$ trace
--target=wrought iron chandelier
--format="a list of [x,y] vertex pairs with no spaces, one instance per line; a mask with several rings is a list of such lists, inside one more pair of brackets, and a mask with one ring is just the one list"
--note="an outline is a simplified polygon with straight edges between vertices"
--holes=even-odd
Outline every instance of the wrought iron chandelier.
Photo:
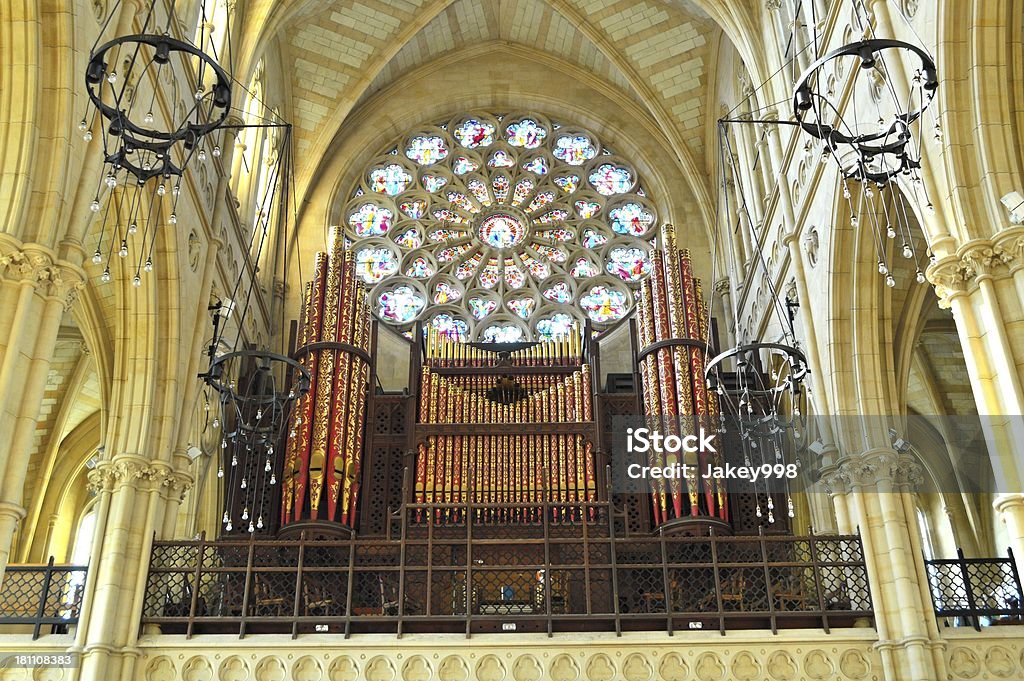
[[[232,79],[220,61],[204,27],[200,33],[198,46],[181,36],[173,2],[165,15],[155,0],[149,3],[140,33],[116,36],[101,43],[121,3],[115,5],[90,53],[84,77],[91,110],[77,126],[88,143],[98,133],[103,146],[101,176],[90,209],[98,214],[106,203],[103,225],[91,260],[97,265],[106,264],[100,279],[110,281],[113,254],[124,260],[135,250],[134,267],[124,266],[125,271],[134,270],[133,285],[140,286],[142,272],[151,272],[158,228],[173,227],[178,223],[177,206],[183,176],[194,161],[220,156],[223,151],[211,135],[223,125],[232,107]],[[179,102],[172,101],[163,92],[189,91],[191,95]],[[201,13],[206,17],[206,0]]]
[[[878,271],[888,287],[896,287],[894,258],[898,256],[913,261],[917,283],[926,282],[912,229],[910,200],[928,214],[935,213],[922,179],[922,126],[939,86],[935,61],[924,49],[899,40],[871,38],[844,45],[815,60],[803,73],[793,93],[793,118],[804,133],[822,141],[821,163],[835,163],[840,171],[843,196],[849,207],[851,227],[871,230],[877,255]],[[932,138],[941,143],[942,131],[935,114],[931,109]],[[849,74],[847,85],[837,85],[835,75]]]

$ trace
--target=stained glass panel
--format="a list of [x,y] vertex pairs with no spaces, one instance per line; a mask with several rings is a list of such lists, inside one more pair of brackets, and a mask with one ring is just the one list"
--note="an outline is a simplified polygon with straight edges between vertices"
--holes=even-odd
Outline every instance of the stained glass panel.
[[466,236],[465,232],[444,228],[431,231],[428,235],[428,238],[433,241],[438,243],[443,242],[452,241]]
[[570,194],[576,191],[579,185],[579,181],[580,179],[578,175],[565,175],[563,176],[555,177],[553,181],[563,192]]
[[523,178],[516,183],[512,201],[512,206],[517,206],[521,204],[533,190],[535,186],[532,180],[528,178]]
[[582,257],[576,260],[570,270],[571,276],[578,279],[586,279],[598,275],[600,271],[588,258]]
[[422,176],[422,183],[425,190],[431,193],[435,193],[445,186],[448,182],[448,178],[438,175],[426,174]]
[[492,202],[485,183],[481,179],[474,178],[468,181],[467,187],[472,195],[484,206],[489,206]]
[[628,310],[629,302],[628,294],[600,283],[594,286],[580,298],[580,304],[591,320],[597,323],[607,323],[619,320],[624,317]]
[[629,202],[613,209],[609,213],[612,228],[616,233],[639,237],[646,233],[652,225],[654,220],[653,214],[645,209],[641,204]]
[[493,289],[500,281],[501,277],[501,268],[499,262],[496,258],[492,258],[481,272],[479,276],[478,280],[482,287],[489,289]]
[[555,209],[536,218],[538,223],[546,225],[565,221],[569,215],[569,211],[562,209]]
[[506,151],[500,149],[493,152],[487,162],[488,167],[493,168],[503,168],[514,167],[515,161],[513,157]]
[[555,140],[553,153],[555,157],[571,165],[581,165],[596,156],[597,150],[589,138],[583,135],[562,135]]
[[576,211],[580,218],[585,219],[589,219],[594,217],[601,211],[601,205],[596,202],[584,200],[577,200],[574,204]]
[[471,297],[468,302],[471,313],[476,320],[482,320],[496,310],[498,306],[498,302],[492,299],[475,297]]
[[527,118],[519,121],[508,126],[506,130],[506,139],[509,144],[516,147],[523,147],[529,149],[533,149],[539,147],[543,142],[548,133],[537,121]]
[[439,313],[431,321],[430,326],[437,330],[441,334],[446,337],[460,340],[466,340],[469,336],[469,324],[464,320],[453,316],[447,313]]
[[540,261],[525,252],[521,253],[521,260],[533,277],[539,281],[547,278],[551,273],[551,269],[548,264]]
[[566,252],[556,247],[540,244],[534,244],[533,247],[538,253],[552,262],[557,264],[564,263],[568,257]]
[[475,247],[473,243],[467,243],[454,246],[448,247],[438,251],[436,256],[438,261],[446,263],[455,261],[463,255],[471,250]]
[[539,156],[521,165],[525,171],[527,171],[541,176],[546,175],[549,169],[547,160],[543,157]]
[[590,173],[588,178],[591,184],[597,192],[605,196],[609,196],[628,192],[632,184],[633,178],[632,174],[627,168],[609,163],[602,163]]
[[508,177],[504,175],[498,175],[492,181],[492,187],[494,192],[495,200],[499,202],[504,203],[507,197],[510,185],[510,181]]
[[586,249],[593,249],[608,242],[608,237],[595,229],[587,227],[583,231],[583,235],[582,244]]
[[467,224],[470,220],[450,209],[440,208],[433,211],[435,218],[444,223],[457,224]]
[[551,229],[540,230],[535,233],[538,238],[555,241],[566,242],[572,241],[574,237],[574,233],[570,230],[562,228],[557,228]]
[[518,219],[511,215],[503,213],[497,213],[487,217],[481,222],[478,235],[482,242],[495,249],[507,249],[523,241],[527,233],[526,226]]
[[571,315],[567,313],[559,312],[537,322],[536,328],[539,335],[544,339],[553,339],[568,336],[573,330],[576,319]]
[[557,282],[544,290],[542,294],[544,298],[553,302],[560,303],[569,303],[572,299],[572,291],[566,282]]
[[365,203],[350,215],[348,221],[350,226],[354,231],[357,237],[383,236],[390,229],[394,215],[390,209],[371,203]]
[[458,265],[455,272],[457,278],[461,280],[466,280],[473,276],[473,275],[483,259],[483,255],[481,253],[477,253],[472,256]]
[[636,282],[646,277],[651,272],[653,265],[646,250],[638,247],[616,247],[609,251],[606,267],[607,272],[614,275],[627,282]]
[[435,271],[427,259],[421,256],[414,259],[408,265],[405,272],[406,276],[418,279],[428,278],[434,275]]
[[509,299],[506,304],[509,309],[518,316],[523,319],[527,319],[533,314],[536,303],[534,299],[530,298]]
[[420,247],[422,244],[422,238],[419,232],[416,228],[411,228],[397,236],[393,237],[396,244],[408,249],[414,249]]
[[491,145],[494,140],[495,126],[490,123],[473,118],[470,118],[459,125],[452,133],[461,145],[467,148],[474,148]]
[[420,219],[426,214],[427,202],[421,199],[405,200],[399,204],[399,208],[404,214],[413,219]]
[[436,284],[434,290],[433,300],[435,304],[441,305],[454,302],[461,299],[462,295],[459,289],[446,282],[442,281]]
[[551,191],[541,191],[535,196],[526,209],[529,214],[540,209],[552,202],[555,198],[555,193]]
[[479,169],[479,164],[475,161],[465,156],[459,155],[452,164],[452,171],[457,175],[462,175]]
[[356,252],[355,273],[366,283],[377,283],[398,272],[399,267],[398,258],[391,249],[384,247],[367,247]]
[[482,340],[486,342],[499,343],[514,343],[523,340],[523,331],[519,327],[511,325],[493,325],[486,328],[482,335]]
[[504,271],[505,281],[508,286],[513,289],[521,288],[525,283],[525,276],[521,268],[516,264],[514,260],[510,258],[506,258]]
[[381,293],[378,299],[379,315],[386,321],[402,324],[410,322],[417,317],[426,305],[426,300],[413,287],[406,285],[400,285],[392,289]]
[[413,180],[412,175],[400,165],[394,163],[383,167],[373,169],[370,173],[370,189],[375,192],[392,196],[396,196],[405,190]]
[[449,202],[463,210],[470,213],[474,213],[478,211],[478,209],[466,195],[460,192],[454,191],[449,191],[446,195]]
[[431,165],[443,160],[448,156],[449,151],[443,139],[439,136],[418,136],[411,139],[405,150],[405,154],[408,158],[421,165]]

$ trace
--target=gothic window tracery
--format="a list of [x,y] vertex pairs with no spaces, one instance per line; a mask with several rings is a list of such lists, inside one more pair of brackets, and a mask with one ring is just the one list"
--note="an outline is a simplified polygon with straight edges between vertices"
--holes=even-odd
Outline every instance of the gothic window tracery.
[[612,326],[631,313],[638,284],[649,275],[657,212],[642,188],[635,166],[604,147],[597,135],[581,128],[559,124],[535,113],[500,115],[472,111],[410,132],[369,163],[342,209],[345,230],[355,252],[357,273],[371,289],[371,299],[378,318],[407,334],[417,320],[464,340],[504,342],[562,335],[575,324],[589,320],[597,332]]

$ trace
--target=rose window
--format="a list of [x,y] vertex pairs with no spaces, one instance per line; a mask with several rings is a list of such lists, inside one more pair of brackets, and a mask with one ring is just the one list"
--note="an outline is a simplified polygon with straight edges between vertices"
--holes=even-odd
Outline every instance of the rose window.
[[465,340],[508,342],[563,335],[588,320],[597,332],[612,327],[632,312],[637,286],[652,271],[651,243],[658,218],[633,166],[604,147],[596,135],[581,128],[556,123],[536,114],[495,115],[474,112],[412,132],[370,163],[343,209],[347,237],[354,245],[356,273],[369,285],[377,317],[407,334],[418,320]]

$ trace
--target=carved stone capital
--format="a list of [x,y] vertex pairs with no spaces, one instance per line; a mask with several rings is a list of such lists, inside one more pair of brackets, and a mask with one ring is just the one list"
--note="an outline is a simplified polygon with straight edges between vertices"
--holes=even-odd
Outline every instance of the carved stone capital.
[[[915,488],[923,482],[923,469],[913,455],[891,449],[876,449],[854,457],[847,457],[841,460],[835,470],[834,477],[838,478],[837,484],[845,484],[847,492],[854,488],[862,488],[866,491],[887,491],[887,488]],[[827,480],[826,487],[832,488]]]
[[715,282],[714,286],[714,290],[717,294],[722,295],[727,295],[731,293],[731,283],[728,278],[724,278]]
[[174,481],[176,474],[166,462],[152,462],[136,455],[120,455],[111,460],[100,462],[95,469],[88,474],[89,488],[93,491],[112,491],[126,486],[141,490],[148,490],[177,485]]
[[66,310],[73,304],[80,290],[84,289],[84,276],[80,269],[76,268],[65,262],[55,260],[43,250],[28,247],[22,248],[0,249],[0,280],[33,285],[42,297],[60,299]]

